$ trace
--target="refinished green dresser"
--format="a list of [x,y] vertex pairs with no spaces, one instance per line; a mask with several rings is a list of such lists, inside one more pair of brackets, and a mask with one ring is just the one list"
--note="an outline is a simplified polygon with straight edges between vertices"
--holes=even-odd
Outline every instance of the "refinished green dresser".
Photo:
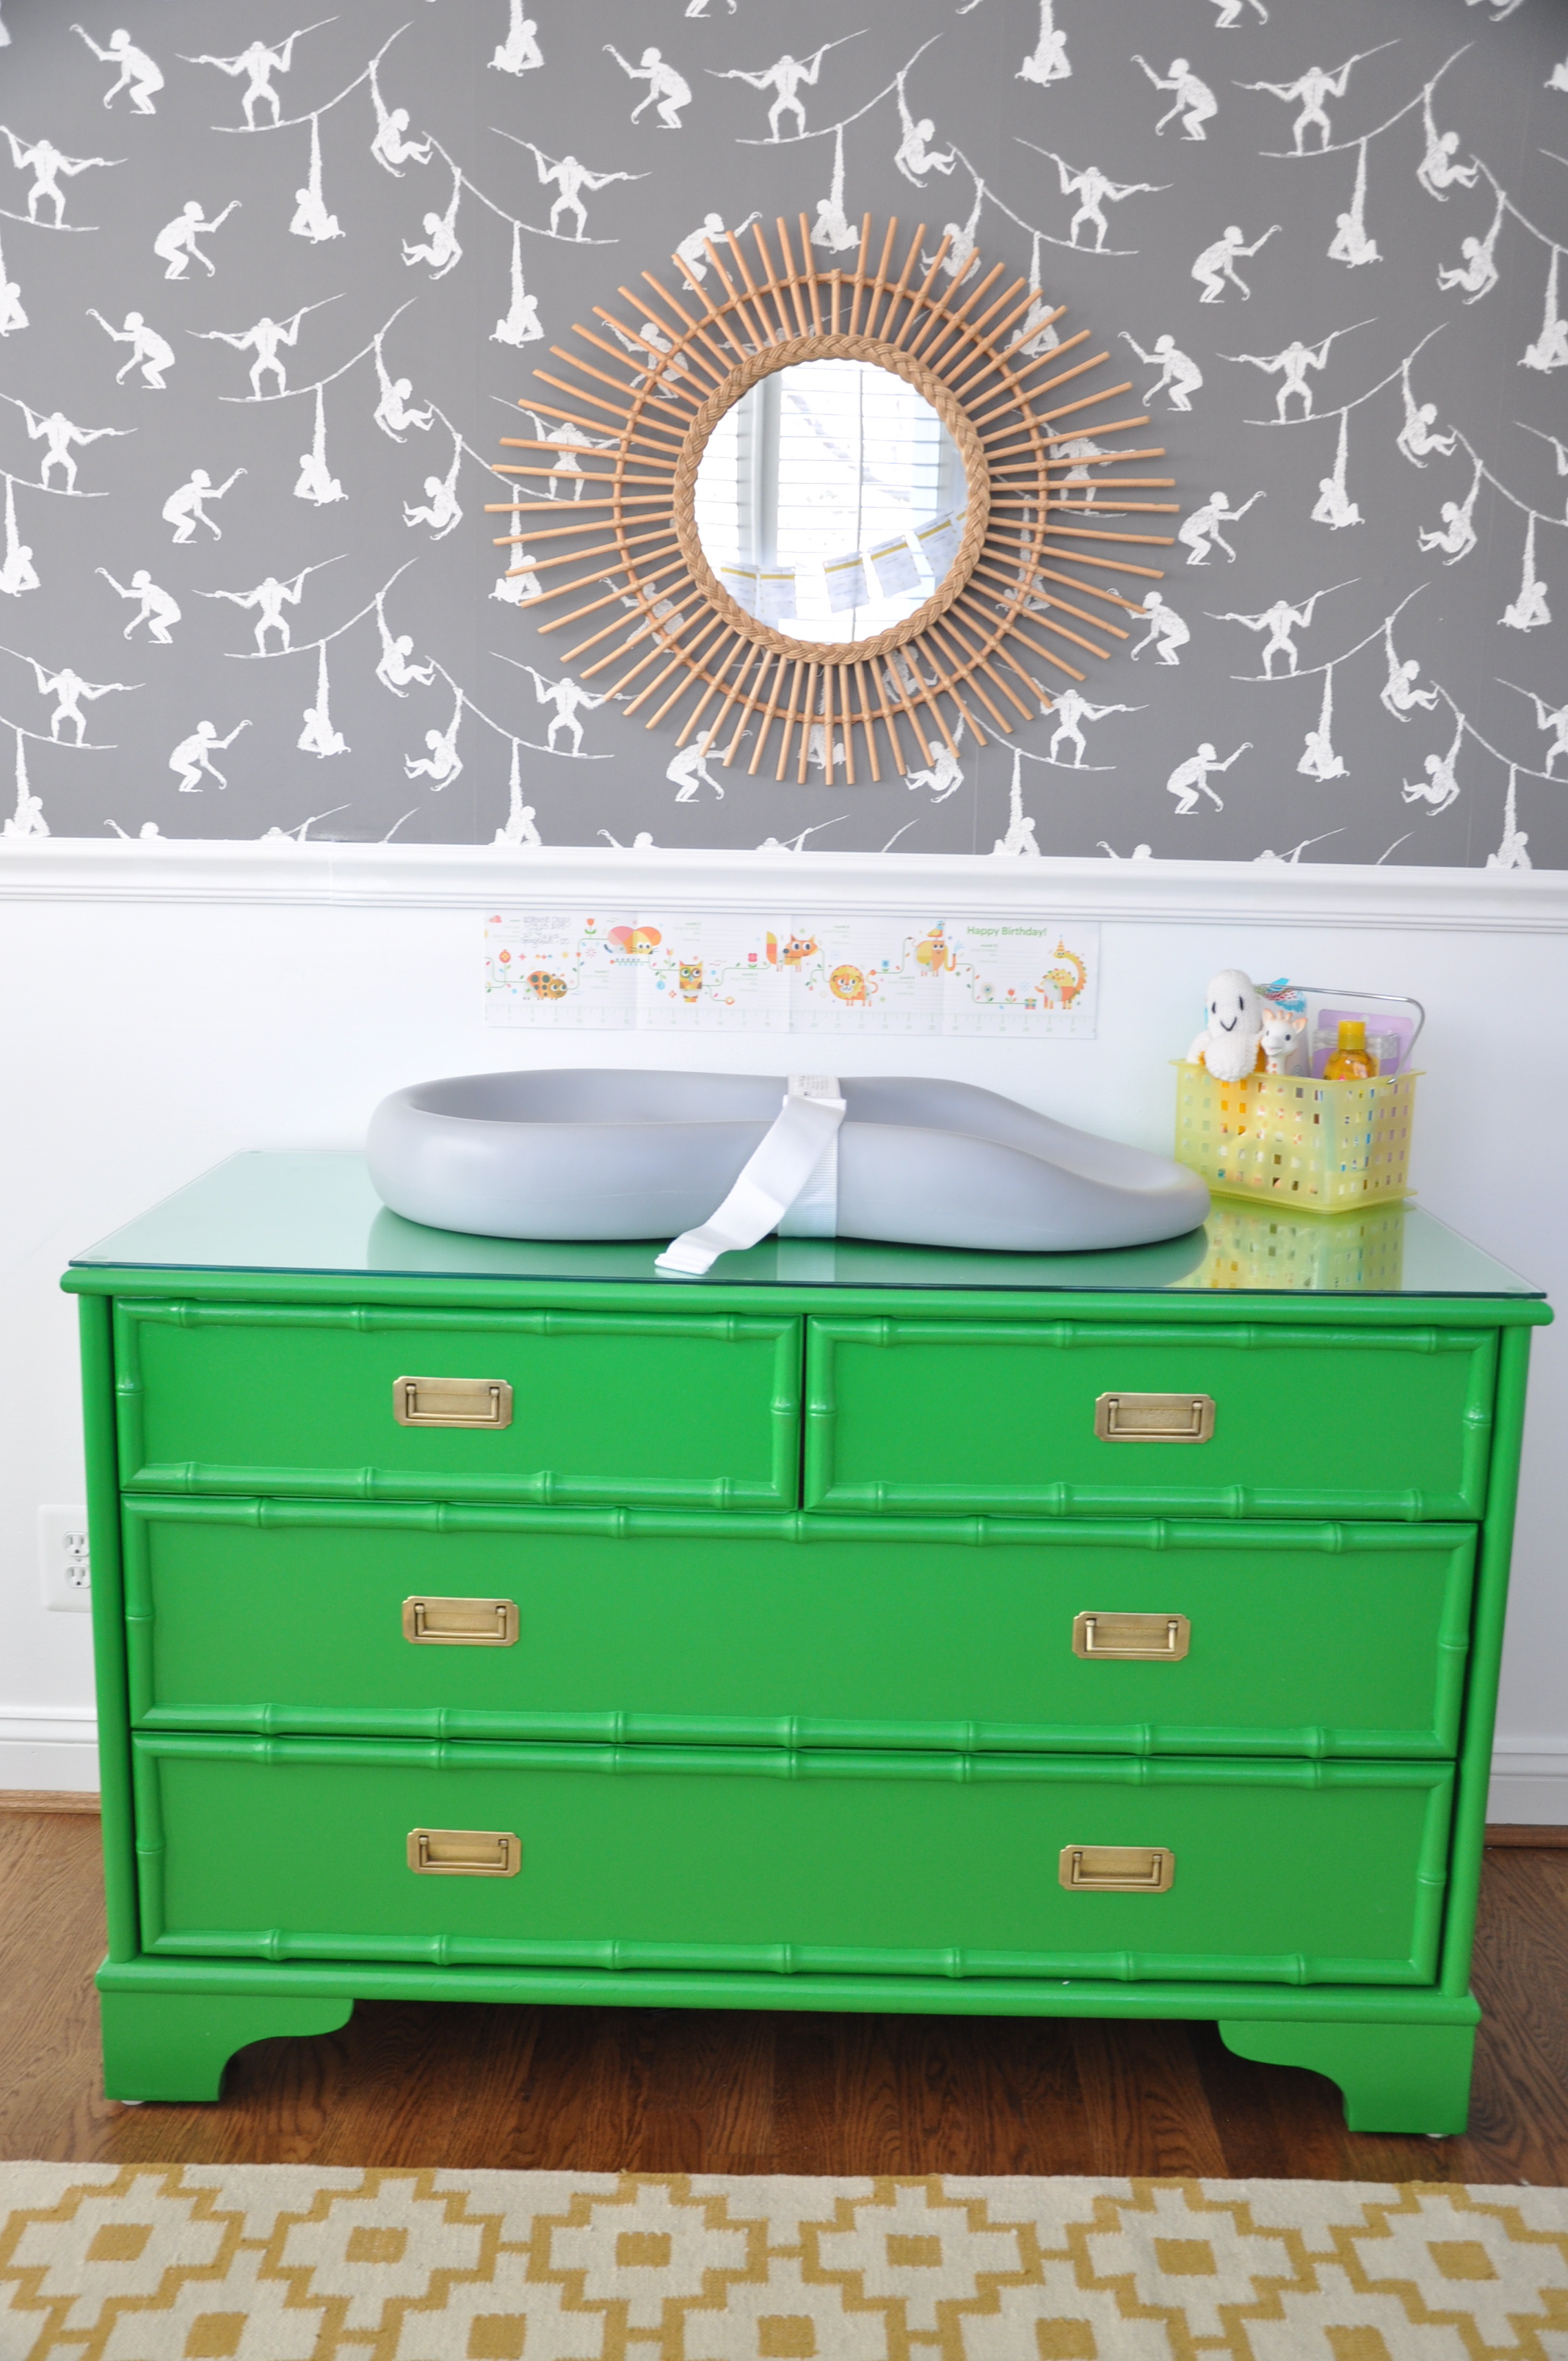
[[1314,1223],[1219,1205],[1205,1234],[1122,1254],[1022,1257],[773,1239],[690,1283],[657,1278],[649,1246],[531,1246],[421,1229],[379,1207],[356,1156],[237,1157],[74,1262],[63,1284],[81,1295],[110,1943],[100,1978],[108,2094],[130,2100],[215,2098],[227,2057],[256,2038],[341,2026],[357,1996],[1214,2019],[1234,2051],[1333,2076],[1356,2128],[1442,2133],[1464,2126],[1477,2008],[1468,1984],[1530,1329],[1551,1316],[1536,1292],[1426,1215],[1400,1208]]

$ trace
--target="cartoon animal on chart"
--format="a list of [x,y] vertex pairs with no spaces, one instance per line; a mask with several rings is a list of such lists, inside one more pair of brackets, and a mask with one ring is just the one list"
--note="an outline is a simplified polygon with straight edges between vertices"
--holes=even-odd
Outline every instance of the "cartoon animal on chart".
[[565,979],[544,971],[534,971],[528,975],[526,982],[528,988],[538,1000],[558,999],[566,996],[568,988]]
[[680,961],[678,964],[679,988],[683,1000],[688,1005],[696,1005],[701,992],[704,974],[704,964],[701,961]]
[[1194,1039],[1187,1054],[1189,1062],[1202,1065],[1216,1080],[1236,1082],[1255,1071],[1262,1041],[1263,1010],[1260,996],[1248,975],[1234,969],[1220,972],[1211,978],[1206,993],[1206,1025]]
[[1064,941],[1058,939],[1055,955],[1058,961],[1068,963],[1047,969],[1041,980],[1041,991],[1048,995],[1051,987],[1055,986],[1059,997],[1059,1004],[1064,1010],[1069,1009],[1086,988],[1088,978],[1085,962],[1077,953],[1069,950]]
[[917,968],[922,974],[936,977],[956,967],[955,954],[945,939],[941,925],[933,928],[929,935],[916,944],[914,954]]
[[828,976],[828,989],[835,998],[848,1005],[866,1005],[875,991],[874,980],[870,985],[862,971],[852,964],[845,963],[835,968]]
[[635,928],[622,925],[609,929],[608,941],[613,948],[611,955],[621,960],[648,959],[663,939],[659,929],[652,928]]
[[819,946],[815,939],[792,935],[779,955],[784,966],[796,966],[817,954]]

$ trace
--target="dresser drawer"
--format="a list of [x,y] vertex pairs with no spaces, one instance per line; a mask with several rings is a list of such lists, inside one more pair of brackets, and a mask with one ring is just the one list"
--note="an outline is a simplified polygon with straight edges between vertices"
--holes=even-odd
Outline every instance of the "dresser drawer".
[[805,1505],[860,1512],[975,1510],[1029,1515],[1346,1516],[1401,1520],[1479,1517],[1483,1509],[1492,1418],[1496,1345],[1492,1332],[1425,1328],[944,1322],[818,1318],[808,1323]]
[[727,1750],[549,1748],[166,1736],[136,1740],[144,1950],[160,1954],[474,1964],[1398,1983],[1431,1979],[1444,1879],[1451,1772],[1445,1766],[1147,1763],[906,1754],[807,1754]]
[[243,1306],[123,1301],[115,1306],[115,1363],[121,1480],[130,1491],[300,1494],[325,1498],[655,1502],[718,1508],[794,1508],[798,1493],[800,1323],[779,1318],[536,1311],[462,1312],[371,1307]]
[[1454,1752],[1467,1648],[1475,1530],[1463,1526],[1044,1523],[545,1511],[137,1499],[126,1502],[126,1579],[132,1715],[139,1728],[724,1744],[1437,1758]]

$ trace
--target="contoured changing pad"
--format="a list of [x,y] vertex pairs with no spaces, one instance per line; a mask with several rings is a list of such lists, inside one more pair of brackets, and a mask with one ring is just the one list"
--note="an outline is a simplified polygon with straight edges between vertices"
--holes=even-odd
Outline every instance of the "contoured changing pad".
[[[784,1077],[620,1070],[538,1070],[449,1078],[410,1087],[385,1099],[372,1115],[367,1144],[370,1178],[392,1211],[429,1226],[497,1236],[568,1240],[668,1239],[705,1223],[727,1197],[779,1117]],[[1211,1202],[1203,1180],[1170,1160],[1069,1127],[996,1093],[952,1081],[855,1077],[835,1084],[846,1105],[836,1137],[836,1203],[813,1176],[817,1218],[779,1228],[911,1245],[1025,1251],[1101,1249],[1157,1242],[1187,1233],[1204,1220]]]

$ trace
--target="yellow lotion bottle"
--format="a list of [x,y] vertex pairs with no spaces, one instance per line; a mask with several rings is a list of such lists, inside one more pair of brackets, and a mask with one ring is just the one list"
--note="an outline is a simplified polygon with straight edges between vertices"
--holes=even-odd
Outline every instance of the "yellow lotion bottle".
[[1367,1048],[1365,1020],[1341,1019],[1338,1026],[1338,1046],[1325,1064],[1323,1080],[1358,1079],[1375,1078],[1378,1071],[1378,1058]]

